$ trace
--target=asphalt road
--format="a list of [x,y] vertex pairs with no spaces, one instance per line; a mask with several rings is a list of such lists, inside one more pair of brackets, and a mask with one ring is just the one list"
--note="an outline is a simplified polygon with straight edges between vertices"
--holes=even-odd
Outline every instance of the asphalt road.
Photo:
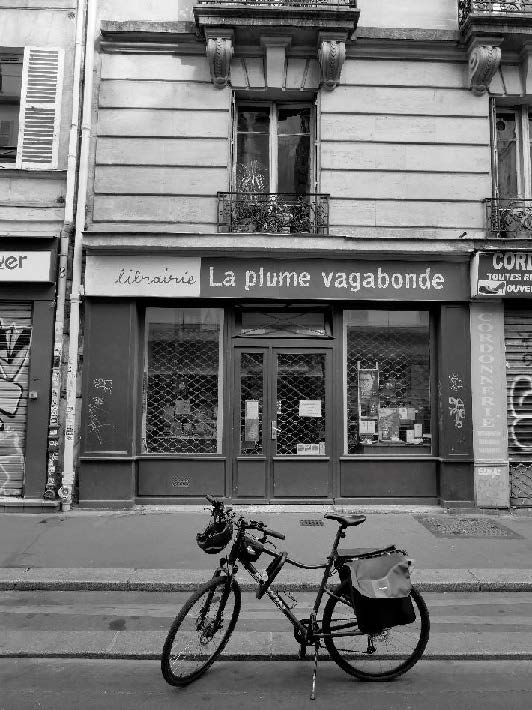
[[310,662],[218,662],[205,676],[186,688],[178,689],[167,686],[160,675],[159,665],[156,661],[29,659],[0,659],[0,710],[53,710],[64,709],[147,710],[249,710],[257,708],[283,710],[347,708],[365,708],[371,710],[517,710],[529,708],[532,695],[532,661],[422,661],[405,676],[391,683],[361,683],[346,675],[331,662],[324,662],[320,665],[316,701],[310,701],[312,666]]
[[[153,660],[159,657],[165,637],[172,620],[189,593],[121,592],[7,592],[0,592],[0,656],[106,656],[112,658],[136,657],[145,660]],[[532,592],[512,593],[432,593],[424,595],[430,612],[431,634],[426,654],[439,660],[462,657],[532,660]],[[252,654],[294,660],[298,650],[294,640],[291,626],[266,597],[258,601],[253,594],[245,593],[237,626],[226,651],[232,659]],[[295,593],[298,603],[294,610],[300,618],[308,617],[314,595],[309,593]]]

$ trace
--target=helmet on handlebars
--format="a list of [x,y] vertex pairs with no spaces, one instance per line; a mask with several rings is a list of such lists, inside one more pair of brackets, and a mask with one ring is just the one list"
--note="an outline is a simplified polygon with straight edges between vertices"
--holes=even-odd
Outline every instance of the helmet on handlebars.
[[217,554],[226,547],[231,540],[233,532],[233,525],[231,520],[227,518],[223,518],[212,522],[201,532],[196,535],[196,539],[199,546],[203,551],[209,554]]

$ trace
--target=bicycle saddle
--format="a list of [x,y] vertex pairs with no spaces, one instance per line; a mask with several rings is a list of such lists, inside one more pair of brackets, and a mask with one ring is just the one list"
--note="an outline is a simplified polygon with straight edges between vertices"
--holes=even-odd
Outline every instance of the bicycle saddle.
[[343,527],[356,526],[362,524],[366,520],[366,516],[362,515],[352,514],[354,515],[342,515],[330,513],[331,514],[325,514],[324,518],[338,521]]

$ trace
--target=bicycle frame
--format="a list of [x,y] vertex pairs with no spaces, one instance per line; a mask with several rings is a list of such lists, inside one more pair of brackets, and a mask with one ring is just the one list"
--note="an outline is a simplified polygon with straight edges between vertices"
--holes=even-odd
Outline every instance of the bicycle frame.
[[[289,621],[308,645],[312,645],[316,640],[325,636],[317,625],[316,620],[324,594],[333,595],[326,587],[332,568],[337,557],[337,550],[340,540],[346,536],[343,528],[339,527],[334,540],[331,551],[327,558],[326,565],[305,565],[287,557],[286,563],[304,569],[324,569],[320,585],[313,605],[308,627],[292,613],[291,608],[283,598],[269,587],[264,592]],[[257,584],[261,584],[263,580],[260,573],[252,563],[241,558],[240,552],[244,543],[244,535],[247,528],[244,520],[240,519],[238,523],[238,532],[227,559],[223,559],[215,575],[225,574],[232,580],[238,568],[237,561],[241,564]],[[274,553],[265,548],[264,552],[274,557]]]

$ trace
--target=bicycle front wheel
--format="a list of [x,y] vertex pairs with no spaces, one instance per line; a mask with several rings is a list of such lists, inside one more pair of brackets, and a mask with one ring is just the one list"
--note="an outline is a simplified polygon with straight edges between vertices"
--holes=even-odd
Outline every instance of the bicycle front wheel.
[[377,635],[369,636],[359,631],[355,611],[349,599],[347,582],[336,591],[337,596],[330,596],[324,609],[323,628],[325,645],[332,659],[345,671],[361,680],[370,681],[389,681],[409,670],[421,657],[428,642],[430,625],[427,607],[420,593],[412,586],[411,597],[417,617],[413,623],[385,629]]
[[237,582],[221,575],[212,579],[196,591],[185,603],[171,626],[162,651],[161,668],[163,676],[168,683],[175,686],[184,686],[199,678],[213,663],[225,647],[235,627],[241,607],[241,593]]

